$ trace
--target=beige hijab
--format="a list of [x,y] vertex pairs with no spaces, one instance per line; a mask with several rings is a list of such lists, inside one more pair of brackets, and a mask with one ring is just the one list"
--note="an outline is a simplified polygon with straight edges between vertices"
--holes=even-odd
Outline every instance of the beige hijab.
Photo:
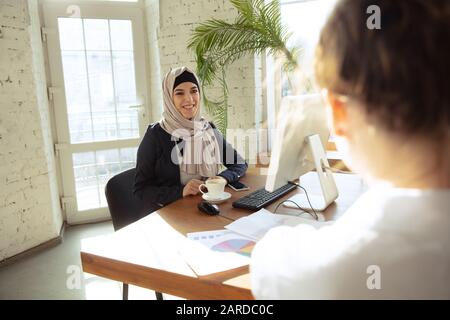
[[[211,177],[217,175],[219,169],[220,159],[220,151],[218,143],[213,130],[209,123],[200,115],[200,104],[197,109],[196,113],[192,120],[185,119],[177,109],[173,102],[173,87],[176,78],[185,71],[192,73],[200,84],[197,77],[191,70],[186,67],[180,67],[169,71],[164,78],[163,83],[163,90],[164,108],[162,120],[160,122],[161,127],[172,136],[172,140],[183,139],[185,143],[182,157],[177,147],[172,150],[172,161],[180,165],[180,169],[189,174],[199,174],[204,177]],[[181,163],[177,160],[181,158]]]

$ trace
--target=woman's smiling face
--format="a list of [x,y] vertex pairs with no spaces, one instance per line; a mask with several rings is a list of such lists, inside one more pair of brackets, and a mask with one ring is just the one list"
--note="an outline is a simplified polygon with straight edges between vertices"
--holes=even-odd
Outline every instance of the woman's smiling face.
[[196,84],[189,82],[182,82],[178,86],[174,88],[173,95],[173,102],[175,106],[182,116],[187,119],[190,120],[196,115],[199,105],[198,106],[199,100],[199,90]]

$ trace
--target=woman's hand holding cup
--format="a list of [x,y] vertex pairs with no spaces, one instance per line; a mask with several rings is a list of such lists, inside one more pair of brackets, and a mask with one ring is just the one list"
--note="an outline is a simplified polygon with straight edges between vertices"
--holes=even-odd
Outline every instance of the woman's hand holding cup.
[[201,184],[202,186],[203,181],[196,179],[192,179],[187,183],[183,189],[183,197],[185,197],[189,195],[197,195],[199,192],[199,188]]

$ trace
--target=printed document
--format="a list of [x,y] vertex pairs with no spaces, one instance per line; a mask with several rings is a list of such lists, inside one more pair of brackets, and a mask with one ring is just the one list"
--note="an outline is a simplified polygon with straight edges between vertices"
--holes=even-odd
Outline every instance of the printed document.
[[222,229],[222,230],[188,233],[187,238],[181,247],[180,252],[186,262],[197,275],[205,275],[228,270],[248,265],[250,261],[250,255],[255,243],[252,239],[228,230]]
[[296,216],[280,214],[274,214],[264,208],[246,217],[241,218],[224,227],[227,229],[257,241],[261,239],[269,229],[279,226],[295,226],[299,224],[305,224],[310,225],[316,228],[332,224],[332,221],[317,221]]

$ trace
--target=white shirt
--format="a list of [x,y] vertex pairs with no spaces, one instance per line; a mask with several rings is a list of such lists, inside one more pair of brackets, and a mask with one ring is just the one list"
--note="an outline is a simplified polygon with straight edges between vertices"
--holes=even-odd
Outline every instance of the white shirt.
[[266,235],[254,248],[250,268],[253,294],[258,299],[450,299],[450,189],[427,191],[408,189],[385,188],[373,188],[365,194],[334,224],[317,230],[310,226],[302,225],[295,227],[280,227],[270,230]]

